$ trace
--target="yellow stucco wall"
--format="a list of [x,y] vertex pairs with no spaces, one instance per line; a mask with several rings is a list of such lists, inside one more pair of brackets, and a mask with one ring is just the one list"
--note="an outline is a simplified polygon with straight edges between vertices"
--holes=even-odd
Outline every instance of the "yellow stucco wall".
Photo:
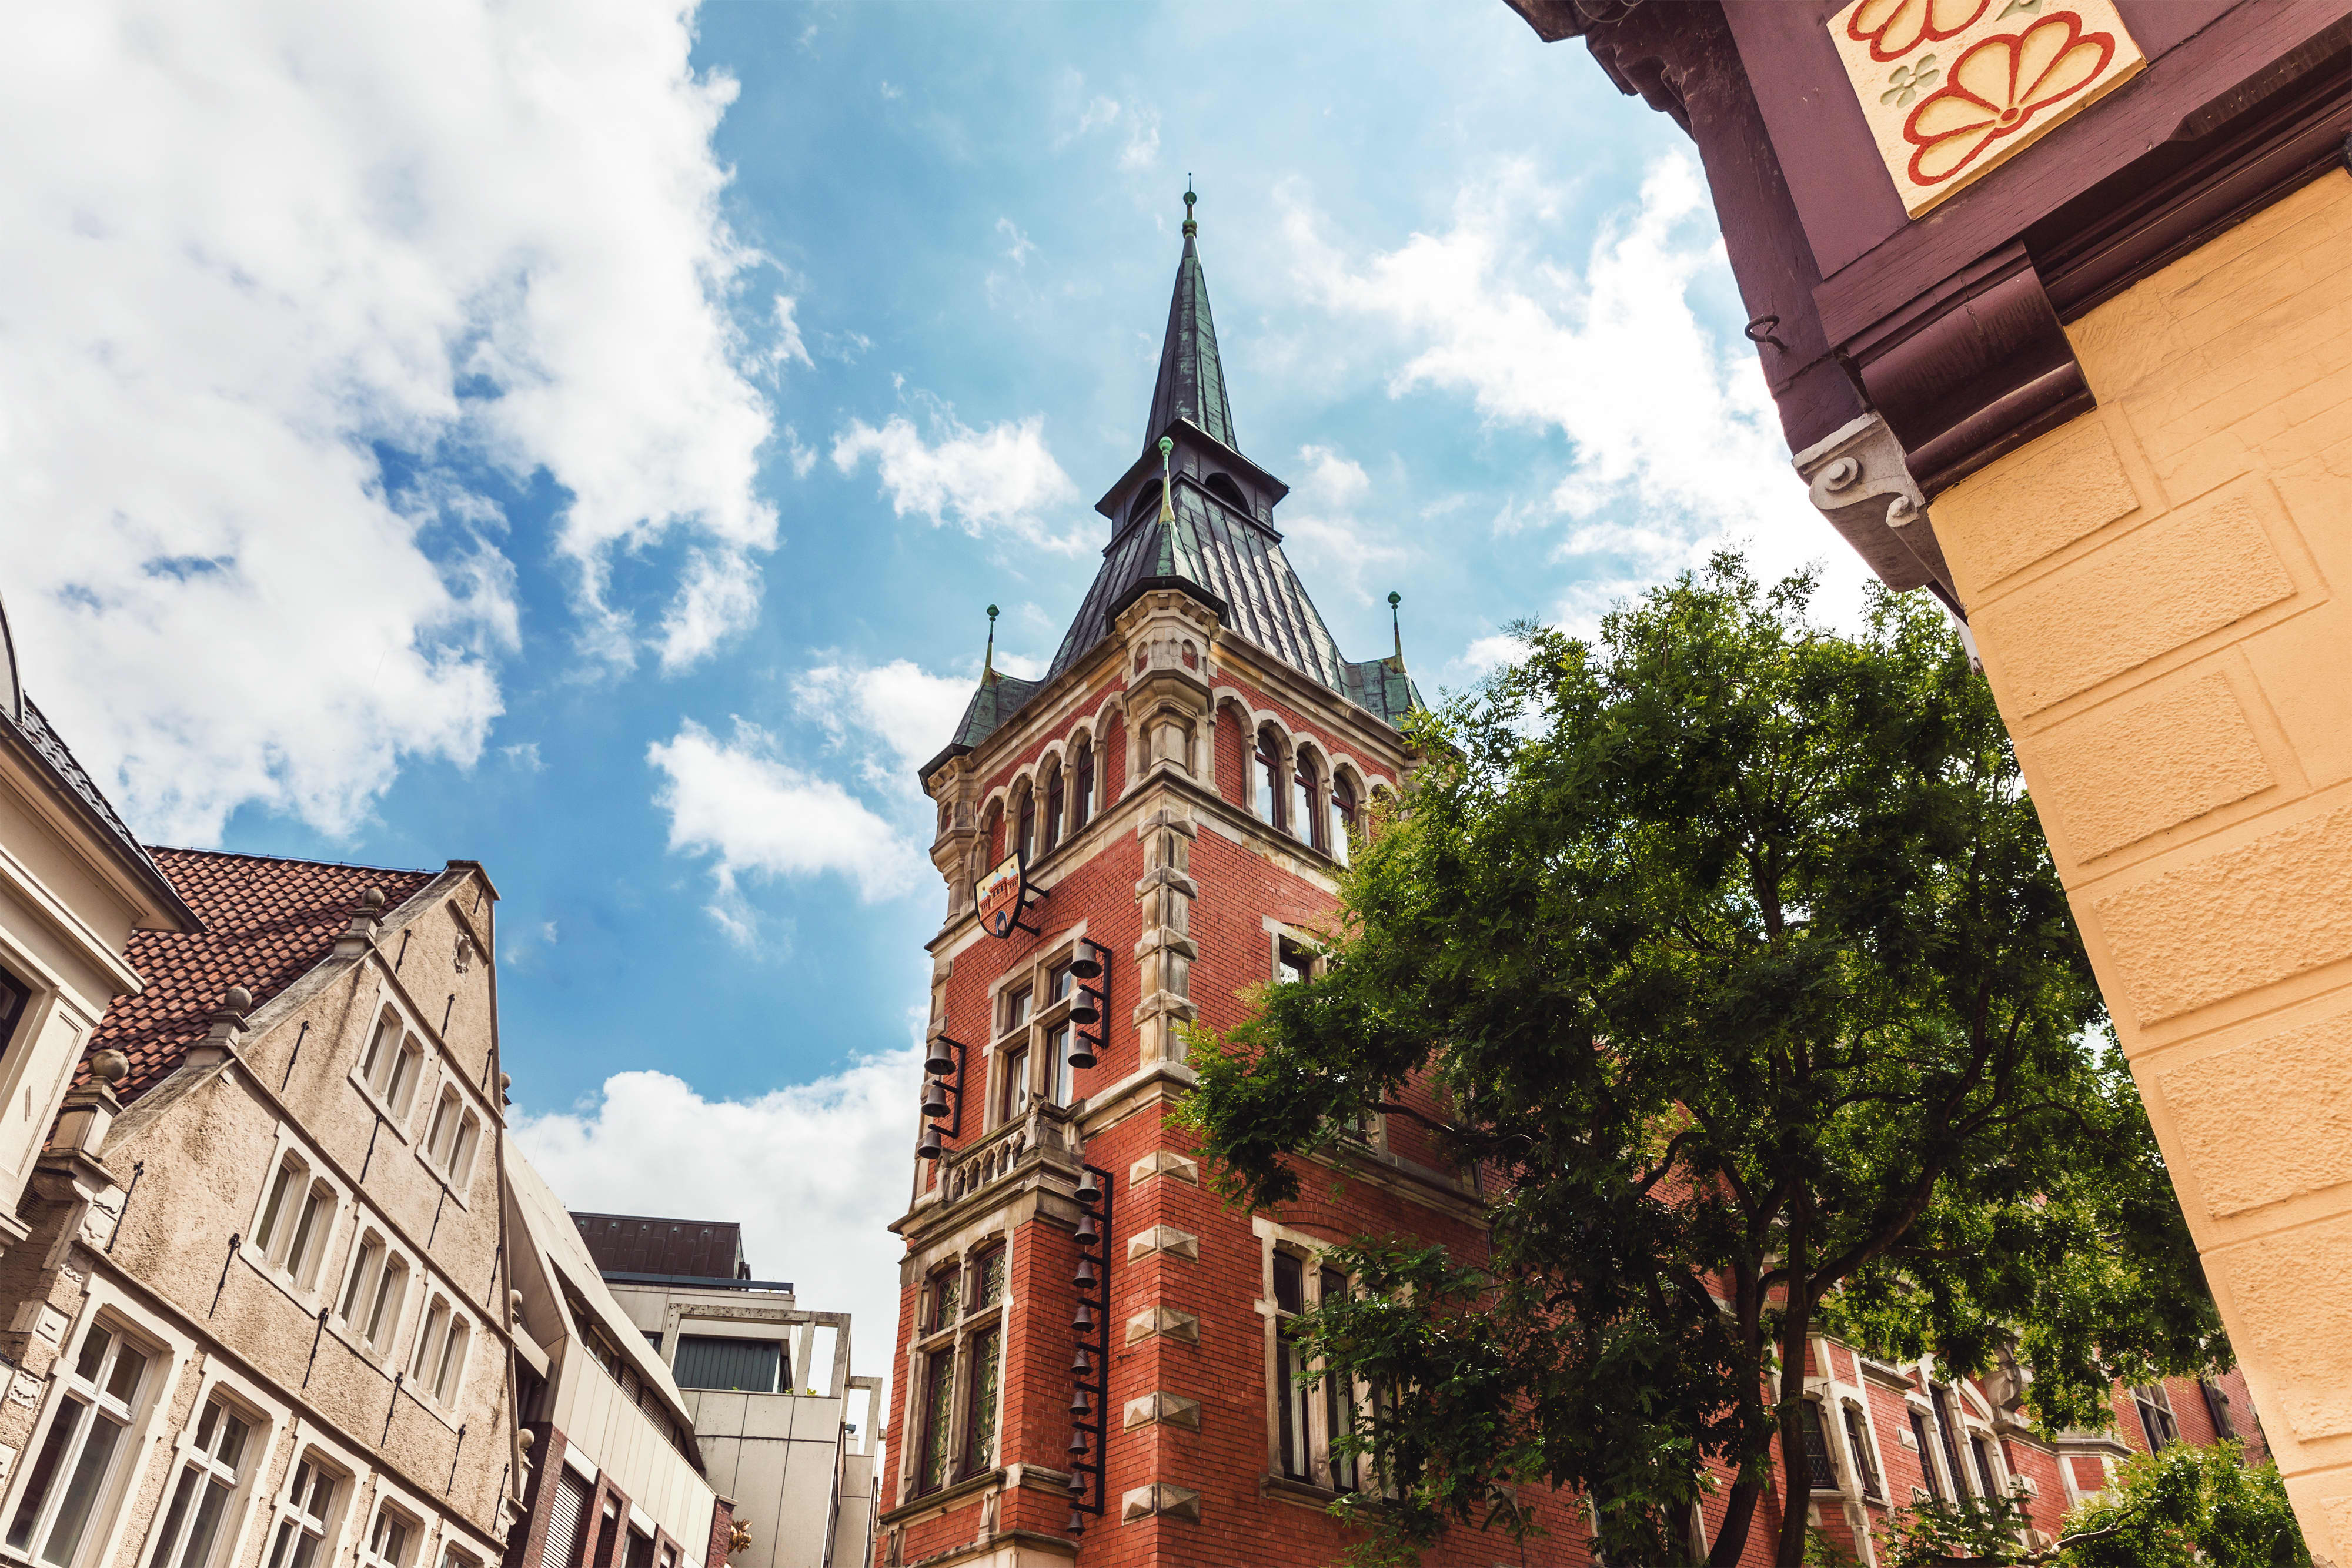
[[2069,329],[2099,407],[1937,497],[1931,512],[2083,930],[2268,1431],[2315,1552],[2352,1563],[2352,606],[2335,586],[2352,590],[2352,177],[2338,169],[2206,245]]

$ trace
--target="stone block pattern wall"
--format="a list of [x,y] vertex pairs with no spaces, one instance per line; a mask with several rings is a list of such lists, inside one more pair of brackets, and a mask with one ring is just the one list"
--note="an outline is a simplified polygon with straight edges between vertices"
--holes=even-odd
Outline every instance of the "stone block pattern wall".
[[2266,1428],[2316,1552],[2352,1558],[2352,611],[2336,585],[2352,585],[2352,174],[2331,172],[2068,327],[2099,407],[1942,495],[1932,514],[2080,923]]

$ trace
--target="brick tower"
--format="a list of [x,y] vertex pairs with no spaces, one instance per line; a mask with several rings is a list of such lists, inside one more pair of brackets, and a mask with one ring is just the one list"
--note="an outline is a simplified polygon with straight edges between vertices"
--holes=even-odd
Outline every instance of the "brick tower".
[[[1141,454],[1097,504],[1111,528],[1100,570],[1049,669],[1034,683],[987,669],[951,742],[921,773],[939,814],[932,856],[950,891],[933,953],[930,1070],[909,1210],[893,1227],[907,1241],[878,1552],[880,1563],[1223,1564],[1329,1562],[1343,1534],[1321,1511],[1352,1479],[1327,1446],[1358,1391],[1291,1385],[1285,1320],[1341,1281],[1318,1254],[1350,1234],[1399,1233],[1475,1246],[1481,1222],[1475,1197],[1408,1121],[1366,1125],[1336,1168],[1294,1207],[1249,1215],[1222,1206],[1167,1118],[1192,1082],[1181,1026],[1227,1030],[1247,1016],[1255,988],[1310,971],[1351,832],[1412,763],[1398,725],[1418,698],[1400,657],[1344,660],[1286,557],[1273,515],[1287,487],[1238,450],[1187,193],[1183,246]],[[1433,1562],[1492,1562],[1492,1539],[1434,1554]]]

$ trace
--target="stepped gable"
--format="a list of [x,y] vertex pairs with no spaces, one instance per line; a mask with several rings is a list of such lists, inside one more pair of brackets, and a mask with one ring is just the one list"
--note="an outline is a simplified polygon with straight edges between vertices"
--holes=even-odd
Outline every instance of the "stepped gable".
[[[1116,617],[1143,593],[1160,588],[1179,588],[1213,605],[1226,630],[1393,726],[1422,703],[1417,689],[1398,658],[1347,661],[1289,562],[1269,515],[1287,489],[1237,449],[1188,191],[1184,239],[1141,457],[1104,499],[1100,508],[1116,519],[1102,565],[1041,683],[998,675],[976,692],[949,748],[922,769],[926,775],[947,758],[978,747],[1014,715],[1034,692],[1085,658],[1109,634]],[[1160,459],[1154,445],[1166,435],[1197,467],[1241,472],[1262,493],[1262,516],[1254,516],[1236,485],[1227,494],[1213,491],[1178,464],[1165,505],[1159,492]]]
[[147,983],[144,991],[115,997],[86,1046],[78,1079],[86,1076],[89,1055],[108,1047],[123,1051],[131,1066],[117,1091],[128,1102],[170,1073],[188,1046],[206,1034],[210,1017],[233,986],[246,986],[257,1008],[327,957],[370,886],[383,891],[388,914],[433,881],[440,873],[359,866],[178,848],[156,848],[152,856],[205,926],[192,933],[133,930],[125,958]]

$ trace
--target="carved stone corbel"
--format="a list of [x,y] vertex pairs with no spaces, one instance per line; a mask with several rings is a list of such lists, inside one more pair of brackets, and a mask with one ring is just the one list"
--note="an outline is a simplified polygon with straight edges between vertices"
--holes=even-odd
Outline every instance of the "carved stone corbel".
[[1926,498],[1909,471],[1902,444],[1881,415],[1872,412],[1849,422],[1822,442],[1796,455],[1793,465],[1808,485],[1810,500],[1891,589],[1927,588],[1957,611],[1959,599],[1928,517]]

